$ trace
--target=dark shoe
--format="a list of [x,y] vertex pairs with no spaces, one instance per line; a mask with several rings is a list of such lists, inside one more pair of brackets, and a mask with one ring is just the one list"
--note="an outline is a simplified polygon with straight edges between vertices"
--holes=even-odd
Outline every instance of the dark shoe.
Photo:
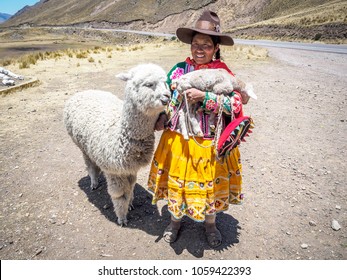
[[172,243],[176,241],[178,236],[178,233],[180,228],[177,229],[173,227],[171,223],[165,228],[163,235],[164,240],[169,243]]
[[221,245],[222,243],[222,237],[220,232],[216,227],[215,231],[211,232],[207,232],[206,230],[206,235],[207,241],[210,246],[210,247],[215,248]]

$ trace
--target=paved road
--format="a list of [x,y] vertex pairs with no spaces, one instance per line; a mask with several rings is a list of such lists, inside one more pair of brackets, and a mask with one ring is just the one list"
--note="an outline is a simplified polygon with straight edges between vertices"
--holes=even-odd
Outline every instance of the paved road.
[[347,45],[321,44],[323,43],[308,43],[288,42],[284,42],[265,40],[251,40],[235,39],[235,44],[240,44],[253,45],[267,47],[283,48],[290,49],[296,49],[312,51],[321,52],[336,53],[343,54],[347,54]]
[[[281,41],[259,40],[253,40],[235,39],[235,44],[253,45],[258,46],[279,48],[294,49],[305,50],[319,52],[334,53],[343,54],[347,54],[347,44],[341,44],[340,45],[334,44],[312,43],[285,42]],[[145,31],[132,30],[114,29],[90,28],[96,30],[119,32],[129,33],[133,33],[145,35],[165,37],[169,38],[175,36],[174,34]]]

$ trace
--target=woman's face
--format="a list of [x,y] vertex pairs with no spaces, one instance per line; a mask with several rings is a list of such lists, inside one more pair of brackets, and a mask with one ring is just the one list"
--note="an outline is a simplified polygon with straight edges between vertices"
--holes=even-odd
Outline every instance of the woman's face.
[[191,50],[192,56],[194,60],[197,64],[206,64],[210,62],[211,62],[215,53],[218,49],[219,48],[219,44],[218,43],[215,47],[212,40],[210,36],[205,34],[197,33],[193,38],[191,45]]

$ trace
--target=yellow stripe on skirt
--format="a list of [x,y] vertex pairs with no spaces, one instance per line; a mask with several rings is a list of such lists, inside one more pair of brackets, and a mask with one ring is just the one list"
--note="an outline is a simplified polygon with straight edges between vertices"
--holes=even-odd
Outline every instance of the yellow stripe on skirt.
[[[233,149],[223,162],[216,158],[214,147],[209,148],[199,147],[192,138],[187,142],[181,134],[169,130],[163,131],[163,133],[155,153],[151,166],[148,183],[148,188],[153,194],[152,204],[156,204],[158,200],[165,199],[168,201],[168,210],[177,220],[186,215],[196,221],[205,221],[205,215],[212,215],[218,212],[227,210],[230,204],[240,204],[244,198],[241,193],[242,177],[242,168],[238,146]],[[211,140],[205,140],[199,137],[195,137],[201,146],[211,146]]]

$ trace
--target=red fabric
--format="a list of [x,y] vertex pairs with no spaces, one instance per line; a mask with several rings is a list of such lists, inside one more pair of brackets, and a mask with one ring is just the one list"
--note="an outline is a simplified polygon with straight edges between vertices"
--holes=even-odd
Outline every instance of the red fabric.
[[184,61],[190,65],[194,66],[194,70],[207,69],[217,69],[221,68],[227,70],[231,75],[235,76],[233,72],[229,69],[227,65],[219,59],[214,60],[207,64],[196,64],[195,61],[189,57]]
[[243,111],[242,99],[241,95],[238,91],[234,91],[235,95],[234,96],[233,111],[235,115],[235,118],[243,117],[244,116]]
[[247,131],[251,132],[249,129],[252,127],[253,123],[253,119],[247,116],[243,116],[235,119],[225,128],[220,137],[218,143],[218,156],[222,156],[224,155],[234,148],[239,145],[245,136],[248,136]]

